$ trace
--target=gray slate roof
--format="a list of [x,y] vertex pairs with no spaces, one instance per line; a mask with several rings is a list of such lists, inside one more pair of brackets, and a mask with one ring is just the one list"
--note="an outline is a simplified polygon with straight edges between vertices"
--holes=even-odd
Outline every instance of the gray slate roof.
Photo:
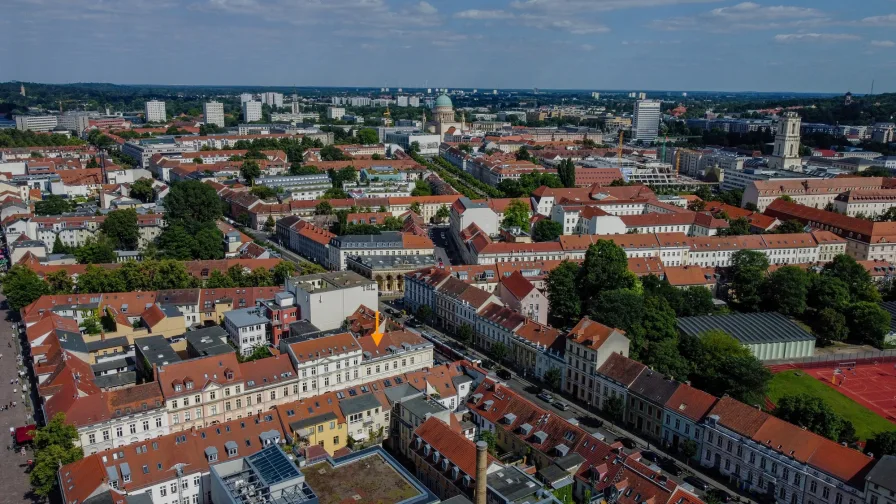
[[730,334],[743,344],[749,345],[814,340],[816,338],[785,316],[775,312],[766,313],[744,313],[710,316],[684,317],[678,319],[678,327],[681,332],[695,337],[706,330],[722,330]]
[[887,455],[882,457],[868,474],[866,480],[871,482],[892,492],[896,492],[896,467],[896,456],[892,455]]
[[338,401],[343,415],[347,416],[353,414],[359,413],[381,407],[381,404],[373,394],[363,394],[358,396]]

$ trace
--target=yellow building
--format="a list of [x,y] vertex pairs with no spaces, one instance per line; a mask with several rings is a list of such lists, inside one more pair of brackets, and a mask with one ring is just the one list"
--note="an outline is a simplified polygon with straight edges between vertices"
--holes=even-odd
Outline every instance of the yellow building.
[[300,447],[306,447],[314,445],[322,446],[331,456],[338,450],[346,447],[348,442],[348,433],[347,424],[339,406],[339,399],[334,391],[324,394],[278,406],[277,407],[282,422],[284,431],[291,434],[295,444]]

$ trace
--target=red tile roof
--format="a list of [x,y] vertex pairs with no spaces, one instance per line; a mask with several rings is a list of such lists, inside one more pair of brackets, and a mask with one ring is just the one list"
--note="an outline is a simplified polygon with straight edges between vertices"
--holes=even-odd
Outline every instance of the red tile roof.
[[620,335],[624,335],[625,331],[607,326],[591,319],[585,315],[569,332],[567,339],[589,348],[598,349],[615,333]]
[[715,403],[717,399],[716,397],[686,384],[681,384],[667,401],[665,406],[675,412],[696,422],[700,422],[710,410]]
[[522,300],[536,288],[529,280],[525,278],[519,270],[512,272],[509,276],[501,278],[500,282],[505,290],[518,300]]

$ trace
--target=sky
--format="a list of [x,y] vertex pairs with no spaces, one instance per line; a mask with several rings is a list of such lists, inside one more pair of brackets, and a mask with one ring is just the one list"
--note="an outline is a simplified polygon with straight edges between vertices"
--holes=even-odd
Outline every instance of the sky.
[[896,0],[398,0],[1,0],[0,30],[6,42],[0,46],[0,81],[17,80],[33,82],[109,82],[121,84],[426,87],[584,89],[840,92],[868,93],[873,79],[875,92],[896,91]]

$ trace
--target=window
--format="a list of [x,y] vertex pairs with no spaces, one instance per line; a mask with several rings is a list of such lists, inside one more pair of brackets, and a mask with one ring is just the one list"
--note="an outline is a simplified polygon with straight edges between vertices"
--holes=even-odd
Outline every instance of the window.
[[104,430],[102,433],[104,442],[105,441],[108,441],[110,438],[109,432],[108,430]]
[[335,436],[333,439],[333,443],[334,445],[338,445],[339,443],[339,436]]
[[182,488],[183,490],[187,490],[189,487],[189,482],[187,479],[183,479],[182,484]]
[[828,487],[823,487],[822,492],[822,496],[824,499],[828,499],[829,497],[830,492],[830,488]]
[[93,444],[96,442],[95,438],[95,434],[92,433],[88,435],[89,444]]
[[123,429],[121,426],[117,426],[119,427],[116,427],[116,437],[119,437],[117,438],[123,437]]
[[323,431],[323,425],[318,425],[317,431],[319,432],[317,433],[322,433]]
[[177,413],[173,414],[172,419],[173,424],[178,424],[179,422],[179,415],[180,414]]
[[216,398],[216,393],[215,391],[211,391],[210,394],[210,400],[215,400]]
[[811,480],[809,486],[809,492],[815,494],[817,491],[817,483],[815,480]]
[[167,496],[167,487],[163,486],[160,489],[160,495],[163,497]]
[[271,401],[276,400],[276,392],[275,390],[271,390],[270,393],[270,399],[273,400]]
[[149,420],[143,420],[142,424],[143,430],[144,431],[146,431],[150,429],[149,424]]
[[136,429],[136,424],[130,424],[129,426],[129,430],[130,434],[136,434],[137,428]]
[[194,488],[195,487],[199,487],[200,481],[200,476],[196,475],[198,476],[194,476],[193,481]]
[[176,494],[177,492],[177,486],[176,482],[170,484],[170,491],[172,494]]

